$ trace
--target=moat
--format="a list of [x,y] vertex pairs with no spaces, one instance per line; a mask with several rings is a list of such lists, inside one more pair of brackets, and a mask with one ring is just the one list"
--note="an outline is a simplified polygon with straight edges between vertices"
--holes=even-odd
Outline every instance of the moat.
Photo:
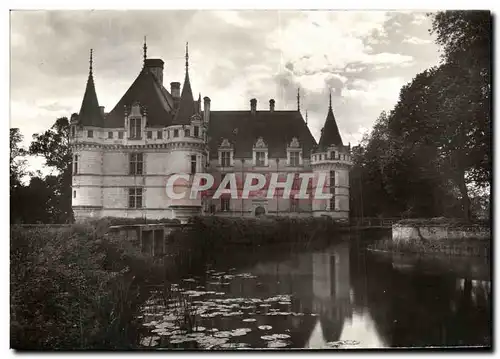
[[169,283],[171,291],[188,298],[193,330],[187,332],[181,329],[178,312],[183,305],[173,298],[165,299],[152,288],[150,300],[145,304],[139,317],[141,324],[141,343],[144,348],[158,349],[177,348],[204,349],[256,349],[289,348],[322,349],[412,347],[478,347],[491,346],[491,285],[488,259],[480,259],[475,264],[476,271],[450,271],[431,264],[422,266],[401,265],[390,258],[367,252],[365,246],[375,241],[389,238],[390,232],[368,232],[360,234],[343,235],[342,241],[331,245],[324,243],[311,243],[307,249],[294,249],[292,245],[281,245],[253,250],[240,246],[232,247],[204,262],[200,262],[186,274]]

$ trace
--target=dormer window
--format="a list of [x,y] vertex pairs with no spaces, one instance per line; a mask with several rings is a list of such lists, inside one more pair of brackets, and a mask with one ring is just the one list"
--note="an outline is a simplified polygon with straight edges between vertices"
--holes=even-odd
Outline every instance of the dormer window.
[[268,150],[267,145],[264,141],[262,137],[259,137],[254,146],[253,151],[253,162],[254,166],[258,166],[262,167],[268,165]]
[[88,138],[93,138],[93,130],[88,130],[87,135]]
[[173,137],[175,137],[173,138],[179,137],[179,130],[178,129],[174,129]]
[[157,139],[162,139],[163,137],[163,133],[160,129],[158,132],[157,130]]
[[288,166],[289,166],[295,167],[302,166],[302,149],[298,140],[295,136],[287,147],[287,162]]
[[295,167],[299,166],[299,152],[297,151],[291,151],[290,154],[290,166],[294,166]]
[[266,152],[264,151],[257,151],[255,152],[256,162],[256,166],[265,166],[266,160],[265,162],[266,156]]
[[141,119],[139,118],[131,118],[130,120],[129,133],[129,137],[132,139],[140,139],[141,137]]
[[113,139],[113,133],[114,132],[110,131],[108,133],[108,139]]
[[230,166],[230,162],[231,152],[229,151],[221,151],[221,166],[224,167],[228,167]]
[[199,128],[198,126],[194,126],[194,137],[199,137]]
[[147,139],[152,139],[152,131],[147,131]]
[[189,129],[185,129],[185,137],[190,137],[190,129],[188,128]]
[[232,144],[227,140],[229,139],[224,139],[219,147],[219,153],[218,157],[219,161],[219,165],[222,167],[229,167],[233,165],[233,160],[234,152]]

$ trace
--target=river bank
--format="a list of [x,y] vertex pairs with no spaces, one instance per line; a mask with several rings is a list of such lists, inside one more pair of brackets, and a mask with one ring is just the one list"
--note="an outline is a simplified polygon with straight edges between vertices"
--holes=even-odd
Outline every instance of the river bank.
[[243,246],[252,252],[258,248],[289,242],[306,249],[309,244],[336,232],[336,224],[324,219],[277,219],[241,220],[210,218],[194,219],[186,231],[181,227],[160,238],[166,249],[159,255],[151,256],[137,240],[124,240],[123,236],[109,235],[110,224],[129,225],[126,221],[120,222],[105,220],[59,227],[41,226],[28,227],[16,226],[11,227],[11,347],[18,350],[121,349],[135,349],[139,342],[136,318],[141,304],[147,300],[147,288],[160,285],[171,294],[169,283],[172,279],[191,271],[215,257],[218,252],[227,252],[229,245]]

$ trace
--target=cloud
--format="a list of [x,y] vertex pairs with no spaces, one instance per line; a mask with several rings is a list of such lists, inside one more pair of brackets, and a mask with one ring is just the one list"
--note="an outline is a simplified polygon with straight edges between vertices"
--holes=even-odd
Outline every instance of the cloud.
[[417,37],[411,36],[413,37],[407,37],[402,41],[405,43],[415,44],[417,45],[428,44],[432,43],[432,40],[428,39],[422,39]]

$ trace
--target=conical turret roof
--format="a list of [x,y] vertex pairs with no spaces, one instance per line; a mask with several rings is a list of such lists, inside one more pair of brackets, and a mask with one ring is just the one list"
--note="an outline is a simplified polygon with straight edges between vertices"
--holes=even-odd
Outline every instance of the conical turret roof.
[[86,88],[83,99],[79,114],[79,123],[84,126],[90,126],[103,127],[103,117],[100,110],[95,88],[93,76],[92,61],[92,49],[90,55],[90,62],[89,73]]
[[186,43],[186,69],[184,82],[180,99],[177,112],[173,122],[175,124],[183,125],[184,124],[189,124],[193,115],[196,114],[196,106],[193,97],[189,76],[188,67],[188,46]]
[[331,102],[331,93],[330,96],[330,103],[328,112],[324,127],[323,127],[319,143],[319,150],[325,150],[329,145],[343,146],[343,144],[339,130],[333,112]]

